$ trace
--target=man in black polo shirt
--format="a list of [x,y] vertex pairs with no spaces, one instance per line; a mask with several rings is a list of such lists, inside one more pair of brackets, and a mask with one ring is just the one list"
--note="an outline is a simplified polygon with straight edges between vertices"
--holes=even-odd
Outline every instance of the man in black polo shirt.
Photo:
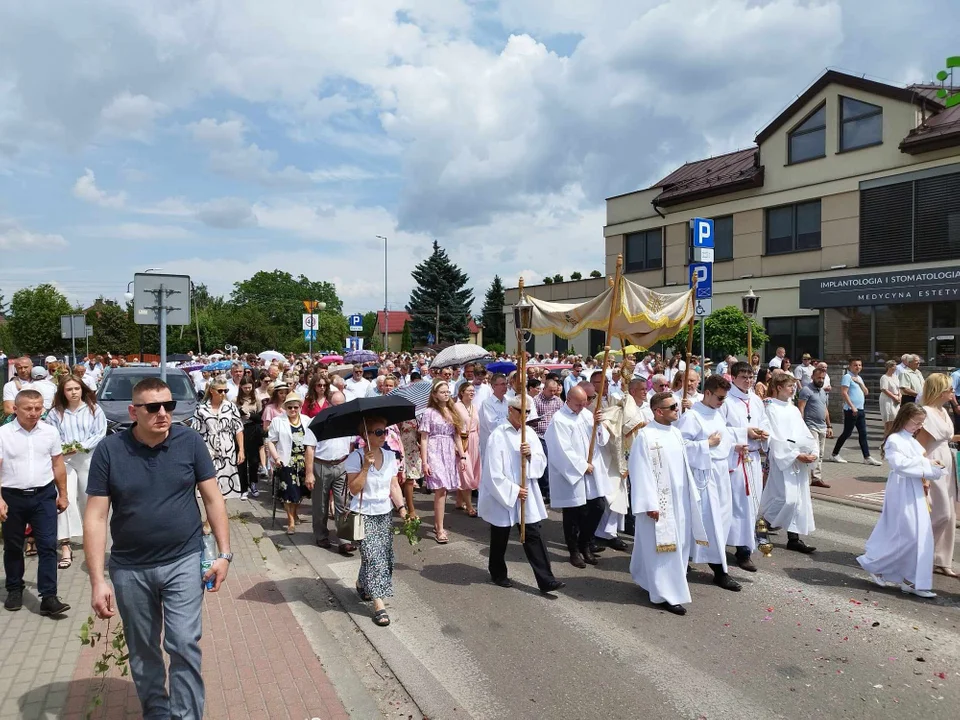
[[[91,462],[87,491],[89,497],[84,518],[84,546],[92,587],[92,608],[100,619],[114,616],[113,590],[103,577],[107,518],[112,505],[110,573],[130,655],[130,668],[146,720],[176,718],[202,720],[204,703],[200,649],[203,579],[213,579],[215,593],[226,577],[230,559],[228,518],[210,455],[198,432],[170,422],[176,404],[166,383],[154,377],[142,380],[134,387],[129,413],[135,424],[128,430],[108,437],[98,445]],[[196,493],[199,489],[220,553],[205,577],[201,578],[200,558],[202,526]],[[160,627],[170,659],[169,696],[165,688],[166,674],[160,646]]]

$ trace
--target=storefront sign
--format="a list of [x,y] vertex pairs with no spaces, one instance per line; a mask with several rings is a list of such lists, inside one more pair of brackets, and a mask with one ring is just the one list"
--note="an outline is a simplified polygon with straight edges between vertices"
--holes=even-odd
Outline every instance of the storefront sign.
[[881,273],[829,277],[799,281],[799,304],[801,308],[815,309],[839,307],[846,307],[960,300],[960,267],[924,268]]

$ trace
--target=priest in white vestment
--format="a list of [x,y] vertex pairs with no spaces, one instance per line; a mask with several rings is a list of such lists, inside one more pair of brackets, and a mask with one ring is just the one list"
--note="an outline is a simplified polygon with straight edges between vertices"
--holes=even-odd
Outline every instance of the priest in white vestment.
[[685,441],[687,455],[701,500],[701,515],[709,544],[707,547],[695,545],[691,548],[691,561],[695,563],[707,563],[714,573],[714,584],[724,589],[739,592],[742,586],[729,576],[726,555],[726,543],[732,519],[731,490],[728,468],[728,458],[735,444],[735,434],[728,427],[720,411],[730,389],[730,382],[720,374],[712,376],[705,381],[703,398],[681,415],[677,425]]
[[[520,397],[509,400],[508,420],[492,432],[489,438],[479,486],[478,514],[491,525],[489,566],[492,582],[503,587],[511,586],[504,557],[512,527],[520,523],[520,504],[525,504],[525,537],[523,548],[541,593],[548,593],[565,586],[554,577],[545,544],[540,533],[540,523],[547,518],[547,512],[542,499],[537,480],[546,471],[547,461],[540,442],[531,428],[527,430],[526,442],[521,445],[520,430],[521,422]],[[520,454],[524,454],[526,465],[526,488],[520,488]]]
[[[554,415],[544,437],[548,459],[551,507],[562,510],[564,535],[572,566],[585,569],[587,563],[597,565],[598,559],[591,549],[594,534],[604,511],[607,488],[606,470],[601,457],[598,453],[592,461],[588,460],[590,441],[595,420],[591,409],[583,412],[588,406],[587,390],[580,386],[573,386],[568,393],[566,403]],[[596,445],[603,445],[609,440],[606,431],[600,424],[596,433]]]
[[866,544],[865,553],[856,560],[870,575],[873,582],[882,587],[891,582],[899,584],[903,592],[925,598],[937,597],[933,591],[934,539],[927,493],[930,481],[939,479],[944,471],[942,463],[924,458],[924,448],[913,436],[922,426],[926,413],[922,406],[911,404],[902,407],[895,420],[890,434],[883,447],[883,454],[890,467],[881,515]]
[[650,401],[655,420],[638,431],[631,448],[628,466],[631,480],[631,506],[636,519],[635,539],[630,566],[631,576],[637,584],[648,592],[651,602],[662,606],[671,613],[683,615],[687,612],[683,605],[691,601],[686,572],[693,545],[707,545],[699,507],[700,499],[686,453],[683,438],[679,430],[671,426],[678,418],[679,404],[670,392],[656,393]]
[[765,407],[770,427],[768,459],[770,466],[767,484],[762,494],[761,514],[772,528],[785,528],[788,535],[787,549],[808,554],[816,549],[805,544],[798,535],[810,535],[815,529],[810,488],[810,471],[818,456],[818,443],[807,427],[799,411],[791,402],[797,381],[790,373],[775,372],[768,384],[768,399]]
[[[679,389],[673,392],[674,396],[681,404],[681,411],[689,410],[697,402],[703,399],[703,395],[699,392],[700,378],[700,374],[691,369],[688,373],[682,374]],[[683,395],[683,384],[685,381],[687,388],[686,398]]]
[[481,460],[484,456],[487,442],[492,431],[505,422],[508,409],[506,395],[508,387],[507,377],[501,373],[495,373],[491,379],[492,394],[479,404],[479,436]]
[[[625,395],[612,396],[605,391],[601,406],[602,426],[609,436],[608,442],[596,448],[595,452],[600,454],[607,472],[607,484],[606,507],[595,532],[594,553],[607,547],[624,553],[630,548],[619,536],[618,532],[625,531],[625,519],[628,512],[628,489],[626,461],[623,449],[623,428]],[[599,369],[593,372],[590,383],[595,393],[600,394],[603,374]],[[589,401],[592,407],[595,400],[595,394]]]
[[[720,411],[728,426],[736,435],[735,445],[731,450],[728,461],[732,514],[727,544],[736,547],[736,561],[741,569],[754,573],[758,569],[750,557],[756,548],[756,523],[763,488],[761,450],[766,450],[769,427],[763,402],[753,391],[754,371],[748,362],[738,361],[728,369],[732,379],[732,386]],[[740,452],[745,443],[746,451]]]

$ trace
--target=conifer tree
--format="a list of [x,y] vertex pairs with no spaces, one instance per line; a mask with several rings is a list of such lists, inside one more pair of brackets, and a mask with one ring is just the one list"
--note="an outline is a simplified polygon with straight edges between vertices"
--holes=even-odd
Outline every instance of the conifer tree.
[[474,299],[473,291],[467,286],[469,278],[458,266],[451,262],[445,250],[441,249],[435,239],[431,255],[416,266],[412,273],[416,286],[411,293],[406,309],[411,316],[411,337],[414,345],[426,344],[429,335],[435,335],[439,326],[439,337],[434,337],[434,343],[447,342],[465,342],[469,337],[468,323],[470,318],[470,308]]
[[505,340],[504,297],[504,287],[500,277],[496,274],[486,294],[482,312],[483,337],[484,343],[495,343],[504,344]]

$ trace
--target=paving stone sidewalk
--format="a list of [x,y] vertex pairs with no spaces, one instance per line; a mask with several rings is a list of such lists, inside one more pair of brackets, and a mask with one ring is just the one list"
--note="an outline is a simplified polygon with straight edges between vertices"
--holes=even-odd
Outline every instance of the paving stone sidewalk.
[[[299,720],[345,720],[349,715],[268,568],[259,544],[268,542],[258,525],[231,520],[231,543],[235,556],[227,582],[217,594],[206,594],[203,618],[203,672],[206,688],[206,719],[263,718]],[[3,651],[0,655],[0,720],[42,720],[50,719],[79,720],[87,715],[92,698],[99,694],[104,704],[93,711],[91,718],[140,718],[140,707],[131,679],[112,668],[100,691],[101,680],[92,673],[100,651],[80,646],[79,630],[90,614],[90,592],[82,552],[77,550],[72,568],[59,571],[59,594],[73,609],[59,619],[40,617],[36,588],[36,558],[27,558],[25,605],[19,613],[0,610],[0,636],[3,640]],[[98,621],[97,628],[105,632],[106,622]]]

